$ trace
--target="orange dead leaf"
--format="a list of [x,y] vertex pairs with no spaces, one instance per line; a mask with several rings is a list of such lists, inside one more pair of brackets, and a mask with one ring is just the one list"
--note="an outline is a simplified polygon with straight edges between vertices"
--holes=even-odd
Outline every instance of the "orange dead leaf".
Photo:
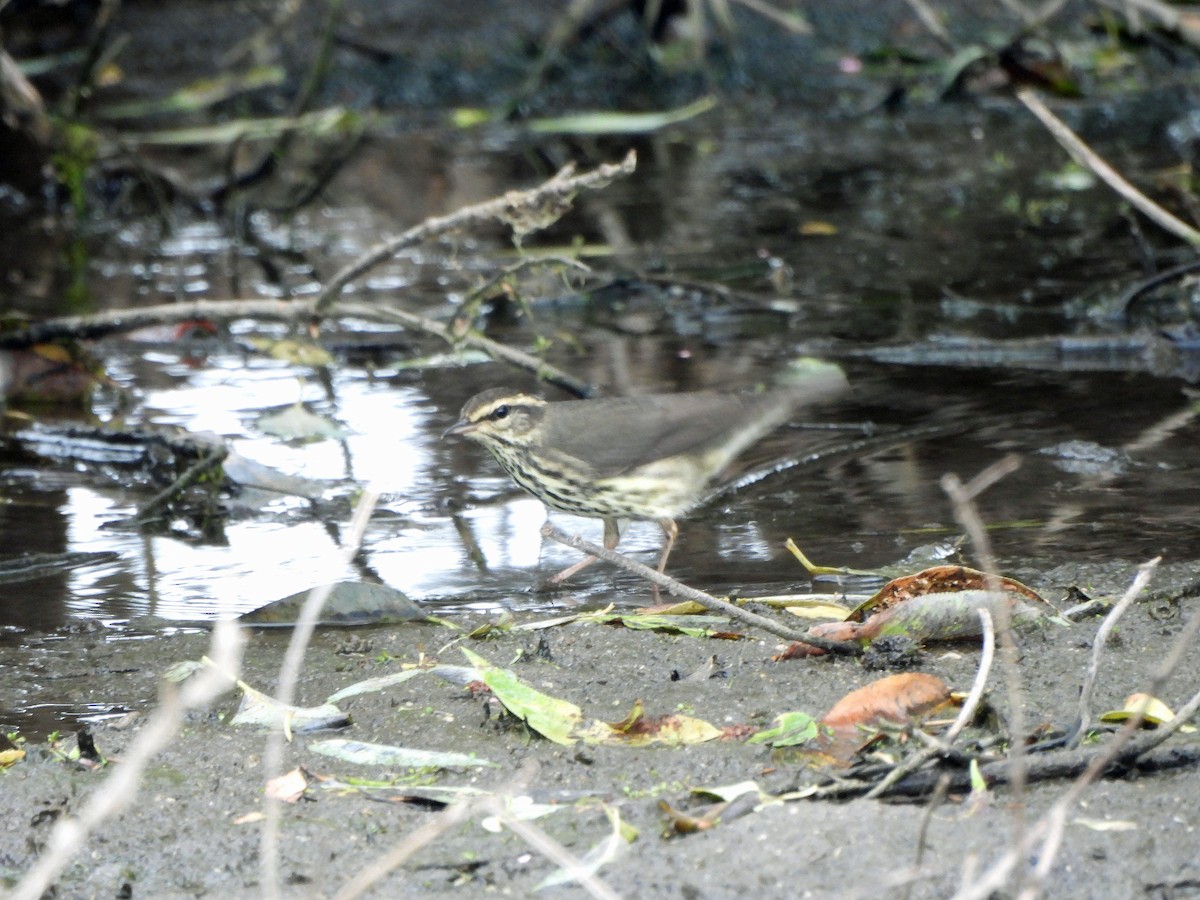
[[925,717],[950,701],[950,690],[942,679],[925,673],[903,673],[882,678],[846,695],[834,705],[820,722],[834,729],[847,729],[865,725],[876,725],[884,722],[903,723]]

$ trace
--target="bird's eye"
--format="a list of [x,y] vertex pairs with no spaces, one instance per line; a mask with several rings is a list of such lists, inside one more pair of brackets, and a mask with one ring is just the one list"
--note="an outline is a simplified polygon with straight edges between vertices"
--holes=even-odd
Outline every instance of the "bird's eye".
[[506,418],[509,414],[510,411],[508,405],[501,405],[493,411],[490,417],[494,420],[500,420]]

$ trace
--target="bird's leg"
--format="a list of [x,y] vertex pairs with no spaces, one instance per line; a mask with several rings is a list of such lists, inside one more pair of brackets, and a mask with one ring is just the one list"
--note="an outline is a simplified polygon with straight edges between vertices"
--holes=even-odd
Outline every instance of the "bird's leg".
[[[598,561],[598,557],[588,555],[582,560],[568,567],[550,578],[547,583],[553,585],[561,584],[581,571]],[[603,546],[607,549],[611,550],[615,549],[620,539],[620,522],[616,519],[604,518],[604,527]]]
[[678,524],[672,519],[667,518],[657,520],[664,534],[664,544],[661,553],[657,570],[660,574],[664,574],[667,560],[672,549],[679,532]]

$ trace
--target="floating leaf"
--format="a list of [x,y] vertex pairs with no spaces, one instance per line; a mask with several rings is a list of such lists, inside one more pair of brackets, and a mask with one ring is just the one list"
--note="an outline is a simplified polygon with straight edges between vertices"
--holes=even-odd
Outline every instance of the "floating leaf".
[[284,410],[262,416],[257,423],[259,430],[266,434],[290,440],[316,441],[333,438],[338,440],[348,433],[333,419],[315,414],[307,410],[302,403],[297,402]]
[[246,141],[271,139],[288,132],[302,132],[314,136],[347,130],[361,119],[357,114],[336,107],[312,112],[296,117],[265,117],[233,120],[210,126],[200,126],[142,133],[124,132],[122,141],[131,146],[173,146],[210,144],[225,145]]
[[467,754],[419,749],[341,739],[330,739],[310,743],[307,748],[314,752],[350,763],[389,768],[410,768],[419,769],[496,767],[496,763]]
[[297,366],[322,367],[331,365],[334,361],[332,354],[320,345],[310,341],[297,340],[293,338],[279,339],[252,337],[249,342],[258,350],[275,359]]

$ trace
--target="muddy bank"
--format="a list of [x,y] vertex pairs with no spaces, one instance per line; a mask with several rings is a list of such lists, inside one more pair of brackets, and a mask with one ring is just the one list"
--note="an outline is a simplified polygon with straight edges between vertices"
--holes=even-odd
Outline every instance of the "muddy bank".
[[[313,781],[303,800],[283,810],[282,870],[288,896],[329,896],[362,868],[436,814],[427,803],[401,801],[407,790],[447,786],[510,790],[558,808],[538,825],[581,856],[612,830],[602,807],[613,807],[638,834],[600,874],[623,897],[731,897],[751,887],[775,895],[830,896],[891,894],[917,859],[919,834],[928,829],[914,896],[948,896],[972,859],[984,866],[1006,848],[1017,826],[1011,792],[999,789],[983,805],[948,802],[929,815],[923,802],[772,802],[697,834],[673,837],[659,801],[687,811],[707,805],[692,791],[753,780],[768,794],[783,794],[812,782],[813,772],[738,738],[673,749],[554,744],[501,717],[487,698],[435,679],[415,679],[395,688],[342,701],[355,723],[343,736],[363,741],[473,754],[496,765],[475,771],[406,772],[332,761],[305,748],[325,735],[298,736],[287,749],[285,769],[302,765]],[[772,663],[776,639],[706,640],[579,624],[470,642],[438,626],[320,631],[310,649],[299,688],[300,703],[313,706],[347,684],[396,672],[420,658],[461,665],[460,643],[515,673],[530,686],[579,705],[589,717],[617,722],[639,698],[652,716],[682,711],[719,726],[765,727],[784,710],[823,712],[845,693],[879,676],[848,657]],[[60,882],[60,896],[254,895],[259,891],[258,824],[241,819],[261,809],[263,733],[225,723],[235,704],[227,700],[191,715],[179,736],[153,765],[132,808],[93,837]],[[1198,778],[1187,769],[1132,773],[1094,785],[1073,815],[1051,875],[1055,896],[1129,896],[1166,889],[1193,879]],[[555,867],[518,837],[490,832],[476,820],[445,833],[369,895],[438,896],[481,891],[524,896]],[[4,774],[4,803],[11,823],[0,842],[9,877],[27,867],[58,817],[76,811],[105,775],[81,771],[34,744],[26,761]],[[161,671],[206,652],[205,633],[174,632],[142,641],[93,639],[69,665],[49,660],[63,649],[47,645],[35,669],[57,672],[61,692],[86,694],[90,684],[118,679],[139,713],[149,712]],[[1021,642],[1021,688],[1028,725],[1063,724],[1072,714],[1097,621],[1025,636]],[[1195,573],[1179,566],[1164,572],[1153,594],[1131,612],[1108,650],[1096,702],[1099,709],[1115,708],[1152,673],[1180,623],[1179,609],[1161,601]],[[973,679],[979,652],[967,644],[929,647],[919,666],[964,691]],[[271,690],[287,634],[257,630],[247,646],[245,680]],[[1117,566],[1050,578],[1043,591],[1085,582],[1100,595],[1123,589],[1134,566]],[[97,746],[116,764],[140,723],[115,719],[93,725]],[[1031,785],[1024,809],[1031,822],[1068,788],[1066,779]],[[997,685],[988,697],[1004,715],[1006,693]],[[20,689],[12,668],[5,665],[5,693]],[[1197,671],[1197,651],[1192,649],[1179,671]],[[455,622],[467,629],[486,620],[468,615]],[[1196,747],[1195,736],[1181,736],[1175,745]],[[524,612],[516,624],[544,618]]]

